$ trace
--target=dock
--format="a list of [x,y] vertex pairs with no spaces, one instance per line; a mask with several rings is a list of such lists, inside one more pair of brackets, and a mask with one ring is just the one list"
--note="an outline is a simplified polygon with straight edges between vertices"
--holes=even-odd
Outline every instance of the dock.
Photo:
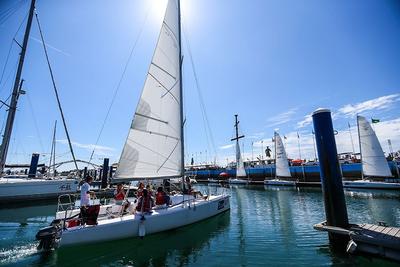
[[363,224],[350,224],[348,228],[344,228],[326,225],[326,221],[314,225],[314,229],[321,231],[324,231],[338,235],[348,236],[350,240],[345,251],[352,254],[357,253],[366,253],[400,262],[400,227],[389,227],[382,223],[378,225],[365,223]]

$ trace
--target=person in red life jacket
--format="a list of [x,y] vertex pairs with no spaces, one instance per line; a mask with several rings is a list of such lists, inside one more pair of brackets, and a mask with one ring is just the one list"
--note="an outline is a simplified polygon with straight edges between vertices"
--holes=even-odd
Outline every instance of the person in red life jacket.
[[136,209],[138,211],[143,213],[146,212],[150,212],[154,204],[154,202],[152,198],[149,194],[147,190],[148,189],[143,189],[143,195],[138,199],[138,203]]
[[152,197],[154,197],[153,190],[151,189],[151,185],[149,184],[146,185],[146,189],[148,192],[148,194]]
[[144,185],[142,182],[139,182],[137,191],[136,192],[136,197],[138,198],[142,196],[143,195]]
[[156,205],[167,205],[167,207],[170,203],[170,198],[164,191],[162,187],[158,187],[156,195]]
[[117,187],[114,192],[114,199],[117,201],[121,201],[125,199],[125,192],[121,183],[120,182],[117,186]]
[[[117,186],[116,190],[114,192],[114,199],[118,205],[124,205],[124,212],[130,205],[130,203],[125,197],[126,194],[124,188],[123,190],[123,186],[120,182]],[[127,201],[124,203],[125,199]]]

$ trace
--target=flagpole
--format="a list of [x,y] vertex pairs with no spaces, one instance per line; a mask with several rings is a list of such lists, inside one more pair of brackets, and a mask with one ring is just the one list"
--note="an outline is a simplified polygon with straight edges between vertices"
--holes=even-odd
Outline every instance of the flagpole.
[[300,137],[298,131],[297,133],[298,141],[299,157],[301,161],[302,171],[303,177],[304,182],[305,180],[305,174],[304,165],[302,159],[301,152]]
[[352,151],[354,155],[355,152],[354,144],[351,131],[351,126],[349,122],[348,123],[348,128],[351,141],[352,147]]
[[312,133],[313,137],[312,136],[313,142],[314,153],[315,159],[314,159],[316,163],[317,159],[317,155],[316,148],[315,137],[315,133],[312,129]]

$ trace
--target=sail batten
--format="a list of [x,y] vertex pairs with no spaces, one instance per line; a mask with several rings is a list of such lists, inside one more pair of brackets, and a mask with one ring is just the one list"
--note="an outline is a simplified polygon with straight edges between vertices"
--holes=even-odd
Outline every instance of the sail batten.
[[276,177],[291,177],[288,161],[284,145],[280,136],[279,133],[275,132],[274,136],[276,153],[275,166],[276,164]]
[[180,69],[180,43],[178,38],[179,34],[179,13],[177,0],[169,0],[160,32],[158,40],[142,91],[120,159],[114,179],[158,179],[162,177],[178,177],[182,175],[182,156],[181,152],[182,146],[181,104],[180,88],[181,84]]
[[362,160],[362,170],[364,176],[375,177],[391,177],[392,175],[387,161],[384,155],[384,153],[379,141],[374,131],[369,123],[366,118],[361,116],[357,116],[359,135],[360,148]]

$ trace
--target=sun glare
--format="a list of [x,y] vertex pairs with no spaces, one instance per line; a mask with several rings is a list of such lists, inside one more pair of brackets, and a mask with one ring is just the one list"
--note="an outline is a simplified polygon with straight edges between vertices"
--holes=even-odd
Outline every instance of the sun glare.
[[164,18],[167,2],[167,0],[151,0],[150,3],[150,16],[152,21],[157,22],[158,22]]

